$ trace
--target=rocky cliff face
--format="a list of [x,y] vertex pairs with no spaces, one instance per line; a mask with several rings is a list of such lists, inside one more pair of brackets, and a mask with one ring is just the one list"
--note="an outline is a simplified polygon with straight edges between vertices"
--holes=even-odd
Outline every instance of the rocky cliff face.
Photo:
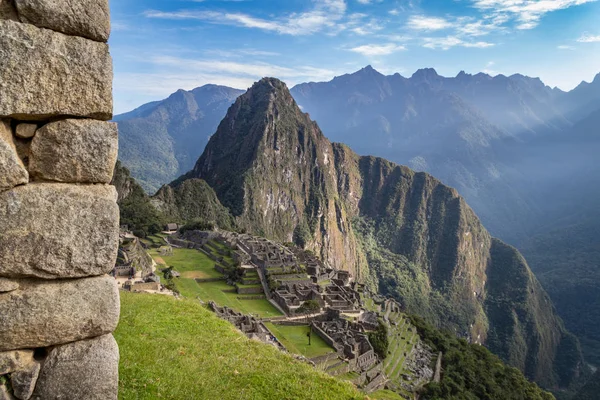
[[324,136],[317,125],[301,112],[283,83],[275,79],[264,79],[236,101],[230,109],[193,170],[186,176],[203,178],[216,192],[222,203],[232,211],[242,228],[284,242],[299,241],[316,250],[334,267],[350,269],[357,274],[361,267],[360,258],[345,206],[337,194],[337,174],[334,162],[332,145]]
[[[438,326],[448,328],[475,342],[484,343],[493,338],[492,344],[504,358],[546,386],[559,385],[556,369],[577,371],[582,356],[576,351],[568,367],[556,365],[562,358],[563,340],[570,338],[547,298],[524,261],[510,263],[513,274],[502,275],[505,260],[522,259],[516,250],[509,247],[497,252],[502,245],[491,238],[474,213],[457,192],[425,173],[419,173],[379,158],[358,156],[347,147],[329,142],[308,115],[302,113],[283,83],[275,79],[265,78],[256,84],[232,106],[192,171],[176,182],[175,186],[188,179],[202,178],[214,189],[221,202],[232,211],[240,225],[252,232],[282,241],[293,241],[317,252],[331,265],[350,270],[356,277],[382,292],[399,298],[409,310],[423,315]],[[497,315],[502,312],[512,315],[512,329],[507,335],[499,334],[505,328],[505,320]],[[514,291],[496,290],[500,285],[510,285]],[[505,298],[510,302],[497,309],[492,308]],[[522,359],[533,360],[525,366]]]

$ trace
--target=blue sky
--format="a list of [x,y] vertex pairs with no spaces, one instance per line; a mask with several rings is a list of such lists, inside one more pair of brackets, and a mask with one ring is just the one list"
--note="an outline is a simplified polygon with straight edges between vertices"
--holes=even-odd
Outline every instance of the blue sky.
[[398,73],[408,77],[418,68],[433,67],[442,75],[454,76],[461,70],[471,73],[484,72],[494,75],[519,73],[540,78],[548,85],[570,90],[583,80],[590,81],[600,70],[600,0],[257,0],[111,0],[112,23],[111,50],[114,59],[115,79],[114,83],[115,113],[126,112],[144,103],[164,98],[178,89],[191,89],[207,83],[221,84],[245,89],[262,76],[276,76],[291,86],[306,81],[322,81],[357,70],[369,64],[384,74]]

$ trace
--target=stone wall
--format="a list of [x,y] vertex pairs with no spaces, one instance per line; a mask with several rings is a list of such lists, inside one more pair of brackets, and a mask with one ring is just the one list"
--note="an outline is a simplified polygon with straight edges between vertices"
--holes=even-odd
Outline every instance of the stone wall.
[[0,399],[63,399],[109,400],[117,398],[119,350],[112,335],[119,318],[119,296],[115,280],[107,275],[115,265],[119,238],[119,214],[116,189],[109,185],[117,156],[117,126],[107,121],[112,117],[112,62],[107,43],[110,29],[108,0],[0,0]]

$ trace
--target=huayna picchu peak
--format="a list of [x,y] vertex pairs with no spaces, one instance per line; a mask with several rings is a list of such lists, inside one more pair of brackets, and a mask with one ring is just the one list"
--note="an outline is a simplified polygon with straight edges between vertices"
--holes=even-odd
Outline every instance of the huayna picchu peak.
[[[348,271],[371,290],[395,298],[409,311],[472,342],[485,345],[508,362],[545,387],[569,387],[583,371],[583,364],[577,341],[564,327],[546,294],[517,250],[492,237],[456,190],[446,186],[433,177],[376,157],[361,157],[344,145],[330,142],[308,115],[301,111],[284,83],[274,78],[265,78],[255,84],[232,105],[192,171],[172,183],[169,191],[177,192],[187,180],[201,179],[213,189],[220,203],[232,212],[237,227],[247,232],[282,242],[292,242],[319,255],[328,266]],[[189,219],[202,216],[189,215],[195,197],[187,195],[187,200],[164,206],[168,208],[180,207]],[[162,196],[163,203],[176,196]]]

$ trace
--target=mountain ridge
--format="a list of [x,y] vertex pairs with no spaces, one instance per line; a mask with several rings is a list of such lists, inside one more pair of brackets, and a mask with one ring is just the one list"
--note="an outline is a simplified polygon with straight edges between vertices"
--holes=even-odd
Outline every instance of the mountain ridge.
[[202,150],[227,109],[243,91],[216,85],[206,85],[189,91],[179,90],[163,100],[146,104],[128,113],[115,116],[114,120],[119,123],[119,131],[120,159],[147,192],[154,193],[164,184],[169,182],[192,168],[198,156],[198,148]]

